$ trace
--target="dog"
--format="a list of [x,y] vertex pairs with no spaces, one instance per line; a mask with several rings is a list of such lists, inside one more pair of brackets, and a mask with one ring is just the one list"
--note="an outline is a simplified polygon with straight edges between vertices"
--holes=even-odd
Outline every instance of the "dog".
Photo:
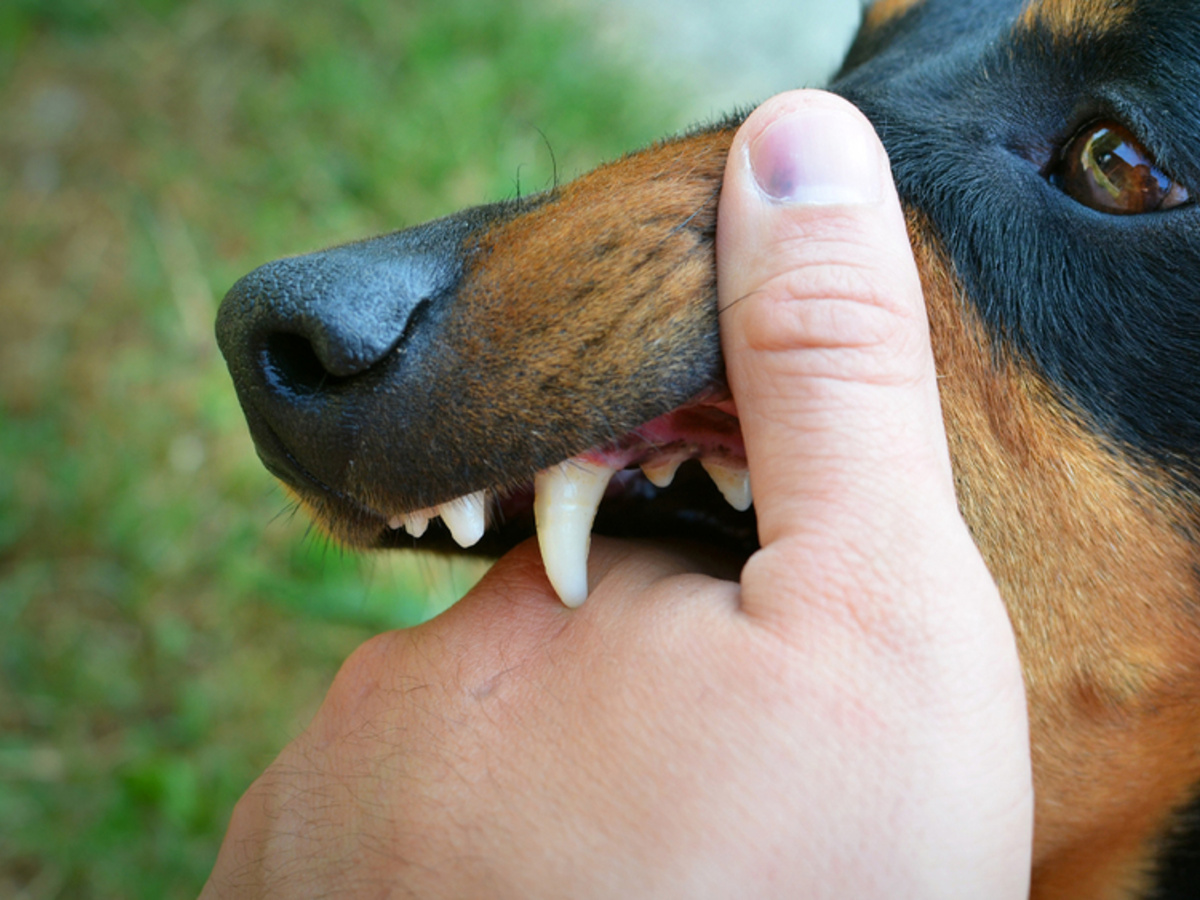
[[[1006,600],[1020,648],[1028,692],[1037,798],[1032,896],[1040,898],[1165,898],[1197,895],[1200,833],[1200,546],[1200,213],[1190,191],[1200,189],[1200,6],[1185,0],[876,0],[831,87],[868,114],[890,153],[924,287],[961,510]],[[718,193],[728,149],[740,116],[650,147],[540,195],[473,209],[417,228],[263,266],[236,284],[220,308],[217,333],[260,456],[334,537],[358,547],[464,547],[495,556],[539,531],[548,575],[565,602],[583,601],[587,534],[686,536],[749,555],[758,546],[740,434],[723,379],[715,303],[714,239]],[[572,512],[560,497],[571,490],[587,499]]]

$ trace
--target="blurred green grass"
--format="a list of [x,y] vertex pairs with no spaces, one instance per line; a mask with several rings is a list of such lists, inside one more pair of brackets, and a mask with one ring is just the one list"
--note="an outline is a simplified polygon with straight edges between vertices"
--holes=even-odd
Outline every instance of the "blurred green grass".
[[339,662],[371,632],[419,621],[445,606],[478,576],[478,568],[407,556],[361,559],[310,535],[256,460],[210,332],[219,297],[239,275],[271,258],[409,225],[472,204],[548,186],[554,168],[567,177],[678,125],[669,85],[640,89],[630,60],[591,39],[595,24],[561,0],[421,0],[326,2],[322,0],[9,0],[0,6],[0,694],[0,896],[18,898],[195,897],[211,865],[233,801],[313,712]]

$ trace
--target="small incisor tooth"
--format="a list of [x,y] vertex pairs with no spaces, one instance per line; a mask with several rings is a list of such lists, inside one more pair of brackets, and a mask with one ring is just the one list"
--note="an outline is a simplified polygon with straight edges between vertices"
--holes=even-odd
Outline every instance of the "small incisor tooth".
[[563,603],[569,607],[579,607],[588,596],[587,566],[592,524],[614,469],[574,459],[537,474],[535,478],[535,498],[534,509],[539,543],[548,579]]
[[667,488],[673,481],[677,471],[684,460],[667,460],[642,464],[641,468],[647,479],[655,486],[659,488]]
[[481,491],[441,505],[437,509],[455,541],[463,548],[471,547],[481,539],[486,529],[486,491]]
[[430,519],[437,513],[433,510],[423,510],[418,512],[394,516],[389,519],[388,526],[393,531],[404,529],[414,538],[422,537],[427,529]]
[[403,516],[403,522],[404,526],[410,535],[415,538],[419,538],[425,534],[430,520],[430,516],[428,512],[418,512]]
[[749,473],[746,469],[733,469],[714,462],[702,460],[701,464],[712,479],[729,504],[739,511],[747,511],[753,503]]

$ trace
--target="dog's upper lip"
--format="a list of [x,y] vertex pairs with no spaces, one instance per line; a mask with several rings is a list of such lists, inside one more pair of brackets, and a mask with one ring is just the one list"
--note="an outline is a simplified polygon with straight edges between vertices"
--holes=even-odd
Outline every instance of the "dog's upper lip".
[[286,444],[275,432],[266,421],[247,411],[247,418],[250,425],[259,459],[268,472],[291,489],[294,495],[305,499],[316,500],[322,505],[332,504],[359,520],[368,520],[382,527],[386,519],[369,504],[331,486],[308,470],[287,448]]
[[[712,468],[745,469],[745,452],[735,403],[724,383],[716,383],[691,401],[617,438],[577,454],[572,459],[617,471],[629,470],[629,476],[614,480],[610,493],[630,495],[654,490],[638,475],[638,488],[631,479],[639,466],[649,474],[649,481],[663,488],[680,464],[696,458]],[[288,449],[286,443],[265,420],[247,411],[261,461],[268,470],[317,510],[349,516],[388,543],[384,536],[407,521],[440,516],[442,507],[458,504],[468,495],[449,497],[419,510],[391,503],[383,496],[368,497],[336,488],[306,468]],[[489,518],[500,521],[517,516],[532,506],[532,486],[536,472],[517,474],[506,484],[478,484],[472,497],[483,493],[492,509]]]
[[[716,385],[693,400],[632,430],[623,436],[560,461],[560,465],[575,460],[617,471],[642,467],[653,469],[669,465],[674,469],[684,462],[695,459],[732,468],[745,468],[745,450],[735,403],[724,384]],[[440,507],[457,502],[468,494],[445,500],[423,509],[395,508],[373,515],[394,529],[398,522],[409,516],[428,517],[436,516]],[[480,484],[475,492],[485,492],[500,500],[523,495],[538,473],[532,471],[515,480],[516,485]],[[363,505],[323,486],[315,479],[309,478],[309,483],[338,498]]]
[[[403,545],[404,531],[435,549],[449,549],[455,544],[485,554],[502,553],[523,538],[537,534],[549,577],[565,601],[576,604],[585,598],[587,545],[594,523],[602,533],[635,536],[716,538],[728,546],[747,548],[755,541],[750,489],[739,419],[734,401],[724,383],[715,383],[694,399],[616,438],[535,473],[518,474],[507,484],[477,485],[473,493],[449,498],[418,511],[384,495],[341,490],[325,482],[297,460],[268,423],[248,414],[264,464],[340,537],[354,544],[382,547]],[[702,465],[679,474],[683,485],[668,489],[681,466],[693,459]],[[426,529],[440,519],[426,539]]]
[[[387,530],[393,533],[406,530],[416,539],[424,536],[431,520],[440,518],[457,544],[465,548],[478,544],[492,526],[530,515],[531,508],[546,571],[559,596],[569,605],[581,604],[587,595],[587,558],[590,535],[601,506],[612,498],[637,499],[652,506],[658,499],[658,489],[669,487],[682,463],[697,459],[730,507],[743,514],[753,502],[740,425],[733,400],[725,388],[714,388],[693,401],[654,419],[618,439],[533,474],[532,489],[527,485],[512,493],[489,486],[422,510],[404,510],[387,515]],[[634,468],[641,467],[645,478]]]

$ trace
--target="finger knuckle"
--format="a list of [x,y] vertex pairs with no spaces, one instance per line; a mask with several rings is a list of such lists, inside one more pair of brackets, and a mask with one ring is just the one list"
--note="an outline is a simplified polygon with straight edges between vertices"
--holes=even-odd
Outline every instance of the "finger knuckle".
[[911,383],[926,373],[921,363],[928,350],[924,326],[878,299],[874,292],[856,276],[842,273],[837,284],[813,282],[802,272],[793,272],[770,284],[757,302],[758,308],[744,319],[744,342],[749,350],[772,355],[789,354],[789,369],[798,367],[803,375],[877,383]]

